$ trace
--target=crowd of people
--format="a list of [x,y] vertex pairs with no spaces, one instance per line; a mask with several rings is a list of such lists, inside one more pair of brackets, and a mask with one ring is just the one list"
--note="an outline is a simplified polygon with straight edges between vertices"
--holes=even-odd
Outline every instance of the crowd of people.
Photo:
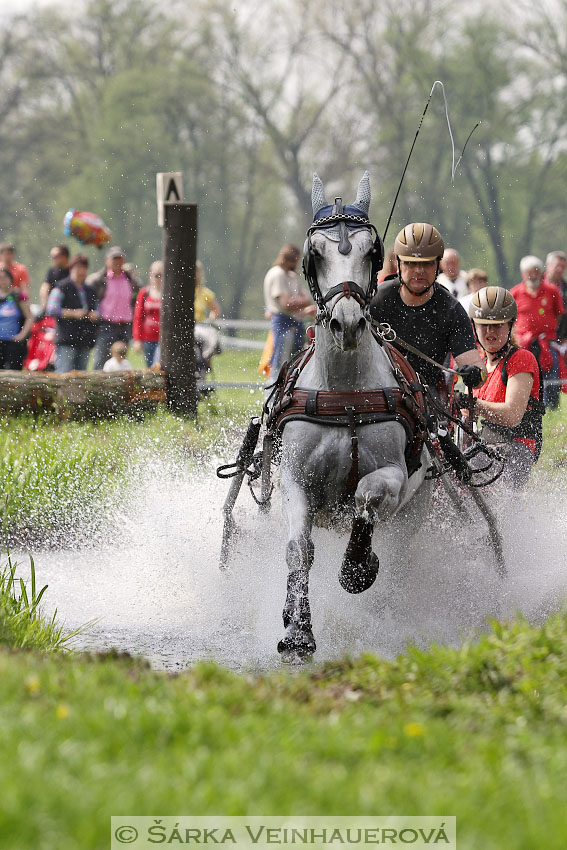
[[[561,249],[549,252],[544,263],[534,255],[525,256],[520,263],[521,281],[510,290],[490,283],[486,272],[476,266],[465,273],[461,268],[461,258],[457,250],[445,247],[439,231],[429,223],[411,223],[402,229],[385,257],[377,291],[369,310],[374,321],[389,324],[397,334],[438,364],[454,363],[471,395],[462,399],[464,412],[481,421],[483,438],[489,444],[497,444],[507,460],[506,474],[512,487],[524,485],[541,447],[541,419],[546,407],[557,407],[562,384],[567,386],[567,279],[567,255]],[[271,321],[271,357],[264,371],[275,379],[283,362],[303,345],[304,319],[315,315],[316,308],[296,272],[301,251],[293,245],[285,245],[264,280],[265,310]],[[447,384],[442,369],[401,346],[401,350],[433,393],[442,401],[447,401]]]
[[[87,369],[92,353],[94,370],[115,371],[132,369],[126,355],[131,342],[134,351],[142,353],[148,368],[160,363],[159,347],[163,272],[163,261],[154,261],[150,266],[147,286],[136,276],[134,267],[126,262],[126,253],[117,245],[106,251],[104,267],[89,274],[89,258],[81,253],[71,256],[67,245],[55,245],[50,252],[51,264],[40,287],[38,313],[32,316],[29,299],[30,280],[27,267],[15,259],[15,247],[10,243],[0,243],[0,369],[21,370],[25,368],[32,370],[53,369],[58,372]],[[196,261],[195,322],[215,321],[220,315],[220,308],[215,295],[205,284],[202,262]]]

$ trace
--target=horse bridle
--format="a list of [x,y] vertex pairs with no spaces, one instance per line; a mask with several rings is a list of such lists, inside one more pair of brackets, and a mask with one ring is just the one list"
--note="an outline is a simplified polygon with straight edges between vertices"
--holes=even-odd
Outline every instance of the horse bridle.
[[[303,271],[313,298],[318,308],[318,322],[324,323],[330,320],[332,311],[340,299],[353,297],[366,311],[377,289],[377,275],[383,265],[384,251],[382,241],[376,229],[365,215],[359,215],[344,208],[341,199],[337,198],[332,208],[333,212],[329,215],[317,218],[308,230],[304,248],[303,263]],[[311,240],[313,233],[325,230],[338,225],[340,232],[338,251],[346,256],[352,249],[347,227],[348,224],[367,229],[374,235],[374,239],[371,254],[371,273],[370,284],[366,292],[353,280],[343,281],[333,287],[323,296],[317,278],[315,255]],[[335,298],[331,309],[326,305]]]

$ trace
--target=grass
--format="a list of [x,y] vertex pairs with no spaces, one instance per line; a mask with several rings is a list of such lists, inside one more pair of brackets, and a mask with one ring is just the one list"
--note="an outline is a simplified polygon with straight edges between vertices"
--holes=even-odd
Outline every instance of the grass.
[[567,754],[567,618],[557,616],[538,629],[521,622],[494,628],[493,632],[457,650],[435,647],[426,652],[413,649],[392,663],[369,656],[342,660],[292,674],[286,671],[257,676],[232,674],[209,663],[175,677],[154,673],[142,663],[125,657],[59,657],[0,652],[0,701],[3,707],[0,741],[5,766],[0,776],[0,848],[41,850],[107,847],[111,814],[163,815],[190,814],[275,815],[308,814],[457,816],[459,849],[532,850],[537,847],[564,848],[567,837],[565,817]]
[[4,494],[1,515],[3,540],[24,541],[53,536],[63,538],[84,525],[95,533],[99,521],[103,523],[102,511],[113,502],[112,494],[126,470],[126,456],[123,451],[126,435],[115,426],[114,435],[108,426],[98,427],[93,424],[70,423],[64,426],[48,421],[35,421],[30,417],[3,421],[0,433],[0,491]]
[[549,474],[557,474],[558,470],[564,469],[567,464],[567,399],[563,393],[560,397],[560,406],[555,410],[548,410],[543,418],[543,447],[541,456],[538,466],[539,471]]
[[79,634],[86,626],[69,633],[65,633],[62,626],[57,622],[57,612],[49,619],[45,618],[41,610],[40,603],[48,585],[38,590],[36,586],[35,564],[30,556],[30,580],[29,585],[16,576],[17,562],[13,562],[8,550],[6,563],[0,569],[0,645],[11,648],[29,648],[47,651],[66,649],[73,638]]

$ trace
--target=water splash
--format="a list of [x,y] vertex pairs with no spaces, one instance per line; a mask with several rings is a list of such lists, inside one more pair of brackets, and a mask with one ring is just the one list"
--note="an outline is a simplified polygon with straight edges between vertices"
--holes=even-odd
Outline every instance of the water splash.
[[[155,666],[179,670],[200,658],[211,658],[233,669],[265,669],[280,664],[275,648],[282,631],[281,618],[287,572],[284,560],[285,544],[278,493],[269,516],[260,516],[244,487],[234,510],[241,532],[228,575],[219,572],[218,561],[222,529],[221,507],[227,488],[214,477],[215,457],[204,464],[182,464],[153,457],[136,483],[135,491],[121,515],[109,518],[109,535],[94,548],[34,553],[39,582],[49,584],[45,607],[53,606],[70,629],[94,617],[100,620],[80,642],[87,649],[115,648],[147,656]],[[318,661],[367,650],[392,658],[412,642],[424,647],[433,642],[456,646],[495,618],[506,619],[521,611],[532,622],[542,622],[549,613],[562,607],[567,596],[565,485],[540,482],[499,506],[509,576],[502,585],[497,578],[483,520],[473,512],[470,523],[461,523],[441,501],[414,541],[403,563],[396,563],[393,531],[374,543],[382,565],[375,587],[361,596],[348,596],[338,585],[337,574],[348,537],[327,529],[314,530],[316,552],[311,581],[311,598]]]

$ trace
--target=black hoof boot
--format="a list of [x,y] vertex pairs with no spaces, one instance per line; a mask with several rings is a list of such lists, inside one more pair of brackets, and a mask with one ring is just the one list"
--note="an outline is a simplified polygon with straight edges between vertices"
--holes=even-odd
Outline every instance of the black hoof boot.
[[379,559],[372,550],[372,544],[373,524],[359,517],[355,517],[351,534],[339,574],[339,581],[344,590],[353,594],[358,594],[370,588],[377,577],[379,566]]
[[308,595],[308,570],[298,570],[289,573],[288,578],[286,602],[283,611],[283,620],[286,631],[284,637],[278,642],[277,649],[284,661],[304,660],[310,657],[316,650],[316,645],[311,626],[311,618]]

